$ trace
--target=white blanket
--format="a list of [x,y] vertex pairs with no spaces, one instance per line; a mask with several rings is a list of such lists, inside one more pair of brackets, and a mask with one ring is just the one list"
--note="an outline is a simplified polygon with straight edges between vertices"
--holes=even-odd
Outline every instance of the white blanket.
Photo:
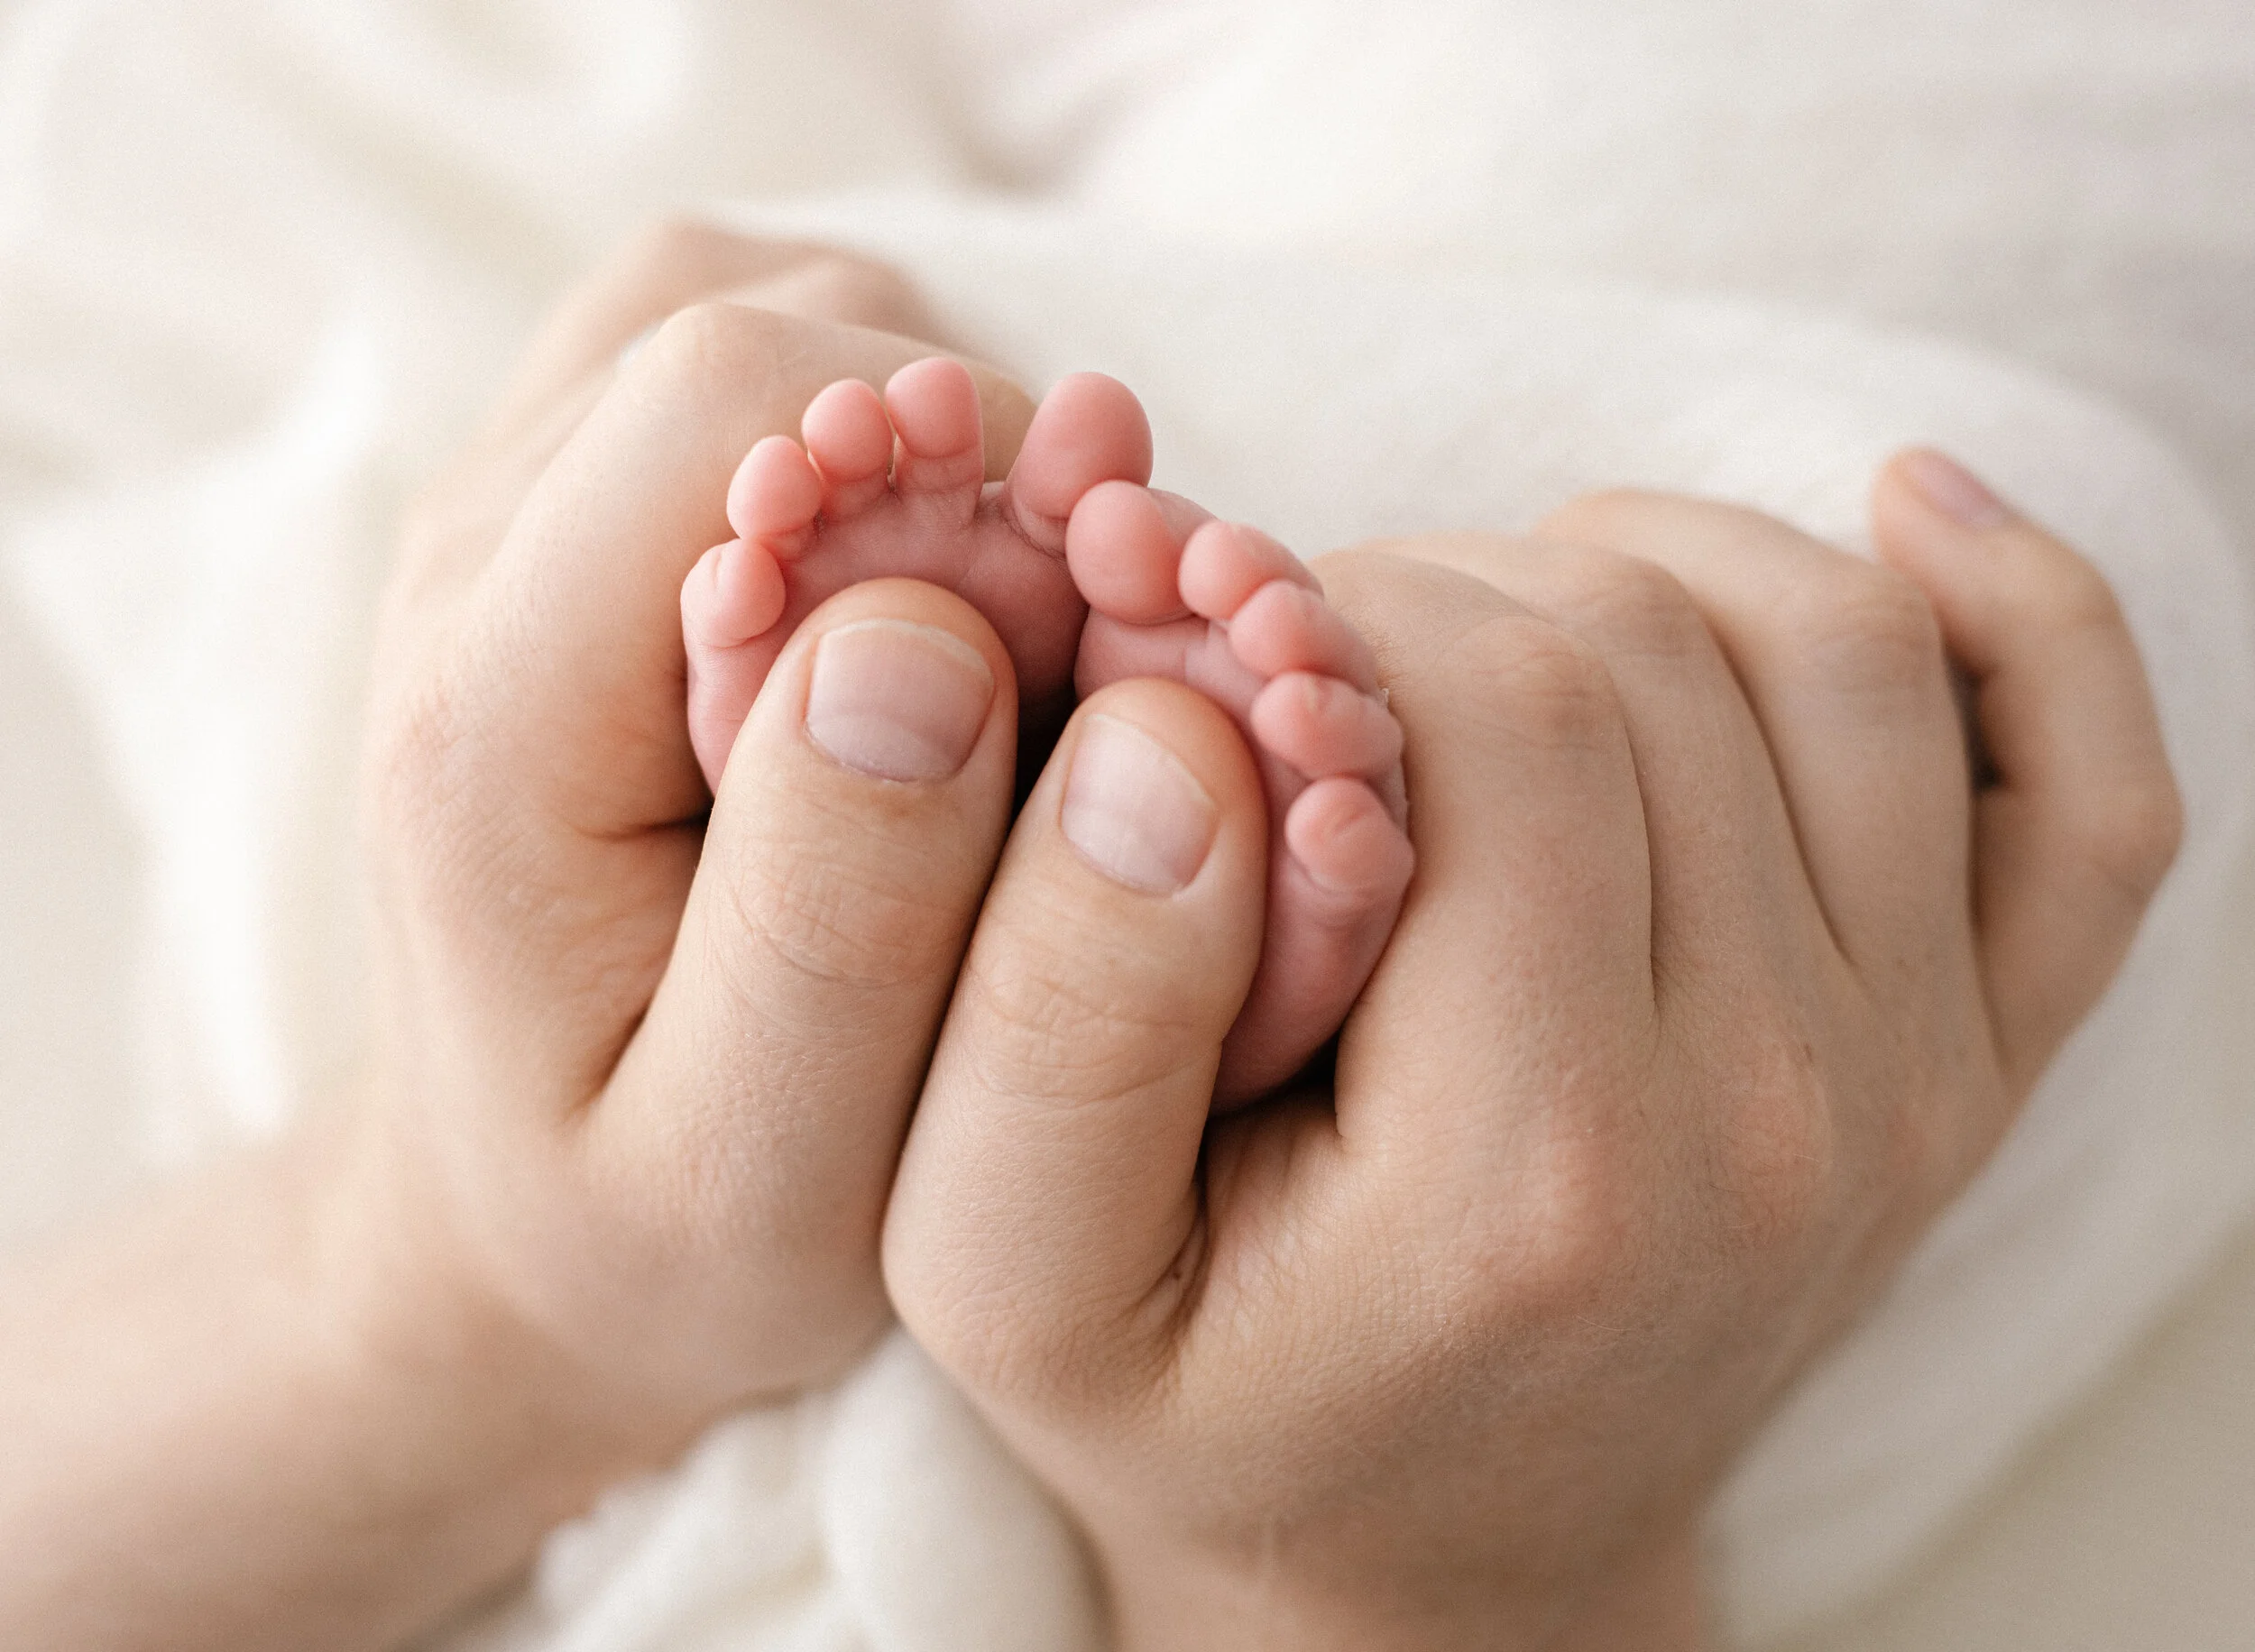
[[[911,270],[965,344],[1037,381],[1081,365],[1118,372],[1152,408],[1163,482],[1314,551],[1386,530],[1523,524],[1581,487],[1628,481],[1742,499],[1854,547],[1874,463],[1910,439],[1948,445],[2108,568],[2148,653],[2192,813],[2189,842],[2122,981],[2061,1061],[1997,1162],[1929,1241],[1881,1311],[1816,1374],[1757,1446],[1716,1517],[1717,1573],[1739,1639],[1772,1639],[1879,1585],[2101,1372],[2255,1204],[2255,1051],[2214,993],[2236,939],[2222,915],[2249,836],[2255,652],[2233,546],[2255,524],[2255,47],[2227,5],[1965,3],[1928,17],[1874,4],[1294,3],[888,6],[635,0],[464,4],[56,3],[0,12],[0,482],[6,574],[75,697],[5,731],[8,766],[99,762],[95,831],[23,798],[27,891],[44,853],[81,900],[10,901],[0,931],[14,1019],[0,1024],[0,1232],[61,1220],[118,1184],[120,1160],[161,1167],[268,1128],[336,1089],[360,1053],[347,781],[370,616],[399,500],[458,436],[543,301],[631,224],[680,205],[870,246]],[[676,1472],[621,1492],[551,1542],[529,1590],[457,1638],[477,1647],[1050,1652],[1093,1644],[1090,1596],[1064,1528],[916,1352],[897,1339],[838,1392],[723,1424]],[[140,930],[132,968],[54,973],[124,891]],[[36,1035],[43,992],[67,1024],[133,1028],[130,1060]]]

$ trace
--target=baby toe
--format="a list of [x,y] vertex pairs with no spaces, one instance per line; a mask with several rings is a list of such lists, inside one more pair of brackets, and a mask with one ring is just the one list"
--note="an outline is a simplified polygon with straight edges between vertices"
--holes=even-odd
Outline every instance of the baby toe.
[[1386,775],[1399,765],[1404,740],[1399,723],[1379,699],[1336,677],[1295,670],[1275,677],[1255,696],[1247,721],[1256,740],[1307,779],[1332,776],[1374,777]]
[[708,550],[695,566],[682,587],[681,604],[685,638],[690,645],[714,650],[739,647],[773,627],[783,612],[787,598],[783,578],[775,558],[759,546],[736,539]]
[[757,545],[737,540],[709,549],[683,583],[680,603],[687,671],[686,720],[692,748],[708,785],[716,791],[735,736],[758,691],[766,669],[761,649],[745,646],[775,628],[784,610],[786,594],[782,574],[774,558]]
[[1213,620],[1229,621],[1256,592],[1270,582],[1280,579],[1321,594],[1316,576],[1280,542],[1256,529],[1241,525],[1212,521],[1197,529],[1183,547],[1180,574],[1181,594],[1192,610]]
[[1225,1042],[1217,1079],[1217,1105],[1225,1109],[1270,1091],[1296,1074],[1345,1019],[1387,943],[1415,864],[1412,846],[1369,786],[1359,781],[1328,777],[1304,788],[1283,813],[1282,840],[1272,865],[1264,953],[1238,1019]]
[[855,379],[832,383],[810,403],[802,420],[802,437],[824,486],[822,514],[833,522],[851,517],[885,495],[888,483],[896,436],[882,400],[873,387]]
[[1297,797],[1284,816],[1284,839],[1287,851],[1319,887],[1342,899],[1341,916],[1385,912],[1390,924],[1391,908],[1405,890],[1413,869],[1414,855],[1407,836],[1370,786],[1358,780],[1333,777],[1314,782]]
[[984,480],[983,426],[975,381],[962,363],[945,357],[930,357],[899,370],[885,388],[884,406],[899,442],[893,469],[893,486],[902,496],[960,494],[967,514],[975,506]]
[[1226,621],[1230,649],[1246,667],[1266,678],[1290,672],[1310,672],[1339,678],[1368,693],[1377,688],[1376,659],[1361,635],[1316,592],[1288,579],[1272,579],[1247,598]]
[[798,554],[809,540],[823,499],[823,482],[804,449],[787,436],[774,436],[757,443],[740,464],[731,482],[725,505],[728,522],[742,540],[764,546],[770,554],[787,559]]
[[1004,487],[1002,506],[1014,528],[1038,548],[1054,555],[1065,554],[1068,524],[1081,499],[1101,482],[1117,481],[1146,485],[1152,469],[1152,440],[1148,421],[1138,400],[1123,384],[1102,374],[1083,372],[1061,380],[1040,403]]
[[1122,480],[1100,482],[1083,494],[1072,509],[1065,537],[1065,556],[1075,584],[1091,609],[1128,624],[1148,625],[1190,617],[1178,584],[1179,561],[1185,538],[1208,515],[1189,500]]

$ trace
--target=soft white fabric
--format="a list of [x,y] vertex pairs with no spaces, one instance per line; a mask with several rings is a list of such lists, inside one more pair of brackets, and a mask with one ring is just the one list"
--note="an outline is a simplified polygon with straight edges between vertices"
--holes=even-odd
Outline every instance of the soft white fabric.
[[[90,1063],[68,1041],[13,1038],[0,1101],[0,1225],[58,1221],[117,1183],[116,1160],[161,1166],[268,1128],[335,1088],[360,1050],[348,793],[358,674],[398,502],[457,437],[544,300],[630,225],[679,204],[868,245],[908,267],[964,342],[1035,379],[1098,365],[1135,383],[1154,412],[1162,481],[1314,550],[1386,530],[1522,524],[1582,487],[1629,481],[1742,499],[1854,546],[1873,465],[1903,440],[1945,443],[2099,559],[2118,583],[2155,673],[2193,820],[2186,849],[2122,982],[2064,1058],[2008,1147],[1882,1307],[1763,1436],[1717,1516],[1717,1564],[1738,1637],[1759,1643],[1879,1584],[2101,1372],[2255,1203],[2255,1052],[2232,1008],[2214,1002],[2222,890],[2247,841],[2255,661],[2232,546],[2254,523],[2255,42],[2227,4],[1688,5],[1446,0],[905,5],[630,0],[466,4],[53,3],[0,14],[0,486],[8,578],[68,671],[126,830],[73,865],[87,903],[25,902],[0,917],[10,996],[35,1005],[81,913],[128,888],[143,939],[106,1019],[134,1030],[130,1060]],[[1067,1648],[1093,1641],[1089,1592],[1055,1516],[910,1346],[897,1339],[837,1393],[723,1424],[682,1464],[552,1539],[531,1586],[458,1644],[515,1648]]]

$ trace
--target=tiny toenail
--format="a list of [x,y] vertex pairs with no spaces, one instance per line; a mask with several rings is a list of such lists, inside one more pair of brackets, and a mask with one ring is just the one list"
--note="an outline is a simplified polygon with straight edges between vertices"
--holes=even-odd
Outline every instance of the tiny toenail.
[[1171,895],[1192,882],[1205,861],[1216,834],[1219,811],[1208,793],[1175,755],[1143,730],[1120,719],[1097,713],[1088,719],[1074,752],[1059,820],[1064,836],[1097,870],[1129,888],[1151,895]]
[[875,619],[846,624],[824,634],[815,647],[805,720],[808,736],[817,747],[848,768],[890,781],[916,782],[943,779],[961,770],[983,729],[994,693],[994,675],[979,651],[947,631],[907,621]]

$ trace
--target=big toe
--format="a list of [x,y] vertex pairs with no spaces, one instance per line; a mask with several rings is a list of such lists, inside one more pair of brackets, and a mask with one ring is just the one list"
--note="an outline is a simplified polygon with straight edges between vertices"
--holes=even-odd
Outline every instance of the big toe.
[[1153,446],[1149,423],[1138,400],[1127,387],[1101,373],[1083,372],[1068,376],[1053,388],[1037,409],[1004,488],[1004,507],[1017,531],[1039,548],[1054,555],[1065,554],[1067,524],[1081,498],[1100,483],[1115,481],[1146,484],[1152,472]]
[[1181,590],[1180,572],[1184,546],[1210,515],[1188,500],[1122,480],[1101,481],[1083,493],[1072,510],[1065,535],[1065,556],[1077,590],[1093,610],[1130,625],[1152,625],[1189,617],[1192,611]]

